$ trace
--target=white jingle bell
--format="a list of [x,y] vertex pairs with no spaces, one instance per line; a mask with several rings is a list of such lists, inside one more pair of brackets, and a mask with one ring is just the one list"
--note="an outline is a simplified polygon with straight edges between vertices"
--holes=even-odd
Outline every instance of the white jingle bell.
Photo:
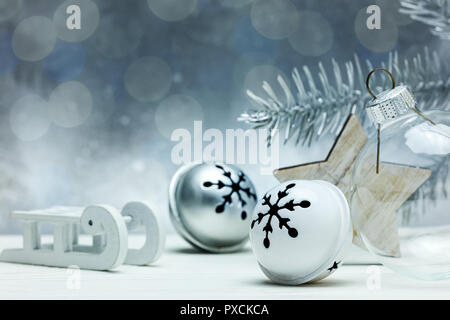
[[352,228],[349,209],[345,196],[337,187],[328,182],[316,180],[296,180],[286,182],[270,190],[258,202],[253,214],[250,233],[251,244],[255,255],[262,270],[272,281],[283,284],[294,285],[315,281],[325,278],[337,269],[342,263],[344,248],[350,245],[352,237]]

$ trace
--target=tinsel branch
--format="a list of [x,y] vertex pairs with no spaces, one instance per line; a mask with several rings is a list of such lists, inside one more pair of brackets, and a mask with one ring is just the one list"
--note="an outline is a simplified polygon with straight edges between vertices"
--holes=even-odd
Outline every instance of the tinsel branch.
[[[237,119],[252,125],[255,128],[268,128],[271,132],[267,139],[269,144],[276,128],[284,133],[284,142],[294,138],[296,144],[300,143],[310,145],[312,141],[328,133],[336,134],[340,131],[345,120],[350,113],[356,114],[364,125],[366,121],[366,114],[364,108],[368,101],[372,98],[367,91],[365,83],[366,75],[375,68],[368,59],[363,66],[355,54],[354,61],[350,61],[341,66],[336,61],[332,59],[334,86],[323,66],[320,62],[318,76],[314,78],[308,66],[302,66],[302,74],[295,68],[292,73],[294,92],[282,77],[278,76],[278,82],[284,93],[284,97],[279,97],[268,83],[264,81],[262,86],[268,97],[261,97],[248,90],[247,93],[251,100],[258,108],[244,113]],[[396,52],[389,54],[388,60],[380,65],[393,73],[397,83],[407,85],[413,92],[418,102],[417,108],[422,111],[433,109],[448,110],[450,106],[450,80],[448,69],[447,65],[442,65],[436,52],[431,53],[425,47],[423,55],[419,54],[411,60],[405,59],[400,61]],[[432,175],[424,184],[410,199],[418,199],[424,194],[428,195],[430,199],[435,199],[441,195],[446,198],[446,192],[439,187],[448,177],[448,171],[449,159],[445,159],[442,163],[437,163]],[[391,87],[390,79],[381,75],[375,75],[371,80],[371,84],[378,92]],[[404,217],[408,217],[413,205],[419,203],[411,201],[404,209]]]
[[[350,113],[356,114],[364,125],[366,118],[364,108],[368,101],[372,98],[367,91],[365,83],[366,76],[375,66],[367,59],[364,65],[360,63],[359,58],[355,55],[354,60],[346,62],[342,67],[333,58],[332,62],[333,84],[322,63],[319,63],[319,73],[315,79],[307,65],[302,67],[302,74],[295,67],[292,73],[294,93],[283,77],[278,76],[277,80],[284,94],[283,98],[277,96],[274,90],[266,81],[262,81],[262,86],[267,96],[261,98],[248,89],[247,94],[257,109],[252,109],[240,115],[239,120],[250,124],[254,128],[267,128],[271,132],[267,140],[270,146],[270,140],[276,129],[283,133],[285,143],[291,139],[295,139],[295,143],[310,144],[316,139],[327,133],[337,134],[340,130],[344,121]],[[430,54],[426,47],[423,55],[419,54],[411,60],[405,59],[400,62],[397,52],[390,53],[387,61],[382,63],[381,67],[386,68],[392,72],[398,84],[404,84],[411,88],[418,101],[418,109],[424,111],[431,109],[440,109],[447,108],[450,101],[450,78],[442,74],[448,74],[448,67],[442,65],[436,53]],[[391,86],[390,79],[382,74],[371,77],[371,86],[379,91],[386,89]]]
[[399,10],[400,12],[409,15],[414,20],[430,26],[431,33],[443,39],[450,40],[450,0],[400,0],[402,6]]

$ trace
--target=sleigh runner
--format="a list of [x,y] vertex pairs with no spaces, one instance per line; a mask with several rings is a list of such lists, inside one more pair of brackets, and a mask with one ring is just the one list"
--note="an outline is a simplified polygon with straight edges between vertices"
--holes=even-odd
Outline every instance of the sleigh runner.
[[[16,211],[11,214],[11,218],[23,221],[23,248],[17,249],[6,249],[0,255],[0,261],[61,267],[76,266],[83,269],[104,270],[114,269],[123,263],[137,265],[150,264],[158,259],[164,246],[164,233],[156,217],[148,206],[139,202],[131,202],[126,204],[120,213],[114,207],[103,205],[95,205],[84,208],[76,207],[54,207],[42,210],[24,211]],[[135,229],[140,226],[144,226],[146,239],[144,245],[139,249],[128,249],[128,231]],[[50,222],[54,225],[53,244],[41,244],[41,237],[38,225],[43,222]],[[85,233],[92,236],[92,245],[84,245],[79,243],[79,232],[81,228]]]

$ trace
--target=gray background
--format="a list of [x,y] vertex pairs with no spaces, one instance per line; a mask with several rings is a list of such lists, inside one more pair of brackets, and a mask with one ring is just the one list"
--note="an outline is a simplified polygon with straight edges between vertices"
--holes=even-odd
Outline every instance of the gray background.
[[[315,72],[319,61],[323,61],[325,68],[330,70],[332,57],[342,64],[357,54],[363,59],[370,59],[376,65],[387,59],[388,51],[397,50],[401,57],[413,57],[427,46],[446,59],[447,43],[432,36],[426,27],[396,13],[397,1],[331,0],[290,0],[276,6],[275,2],[244,0],[170,0],[176,9],[161,13],[161,1],[146,0],[125,1],[113,0],[95,1],[99,11],[99,23],[92,35],[83,41],[69,42],[58,38],[49,54],[36,61],[25,61],[23,55],[36,58],[38,49],[47,50],[52,39],[51,33],[38,29],[31,38],[17,36],[14,49],[13,42],[19,23],[32,16],[44,16],[52,21],[61,1],[37,0],[19,1],[0,0],[0,164],[1,172],[0,233],[10,233],[20,231],[18,224],[8,219],[10,209],[26,209],[58,205],[85,205],[95,203],[107,203],[120,207],[128,200],[147,200],[165,220],[170,230],[167,208],[167,190],[169,181],[177,166],[171,162],[171,150],[174,144],[166,134],[176,128],[192,129],[192,119],[204,120],[203,128],[247,128],[235,120],[249,105],[245,92],[248,88],[260,94],[262,81],[267,80],[276,87],[275,77],[279,73],[289,80],[292,68],[307,65]],[[36,115],[35,105],[18,100],[33,93],[48,102],[56,87],[68,81],[77,81],[85,85],[92,98],[92,107],[78,125],[69,128],[55,118],[54,110]],[[324,137],[309,148],[286,145],[281,150],[281,166],[325,158],[331,144],[331,137]],[[365,29],[364,8],[377,2],[382,8],[382,29],[374,35]],[[243,166],[255,183],[260,194],[276,184],[274,177],[260,176],[258,165]],[[130,81],[124,79],[131,64],[146,56],[157,57],[164,62],[141,72],[141,65],[129,72]],[[147,82],[157,95],[144,96],[149,92],[138,89]],[[289,25],[293,12],[303,18],[299,24]],[[170,103],[178,93],[184,95],[180,102]],[[187,16],[177,21],[168,21],[178,14]],[[95,25],[95,21],[87,21],[85,26]],[[24,133],[33,140],[24,141]],[[288,39],[285,35],[287,27],[290,34]],[[141,98],[132,95],[140,91]],[[42,134],[41,125],[48,128]],[[26,117],[27,112],[33,113],[31,118]],[[75,100],[81,97],[75,93]]]

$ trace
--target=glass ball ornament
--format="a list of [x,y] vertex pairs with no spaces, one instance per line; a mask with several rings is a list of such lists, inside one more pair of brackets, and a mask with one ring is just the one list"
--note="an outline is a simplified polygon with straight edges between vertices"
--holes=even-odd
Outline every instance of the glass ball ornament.
[[420,113],[415,107],[415,98],[406,86],[395,87],[381,93],[365,108],[378,130],[371,136],[356,160],[353,172],[350,203],[353,224],[365,247],[384,265],[401,274],[415,278],[427,280],[450,278],[450,113],[437,110]]
[[176,172],[170,184],[169,191],[169,207],[171,220],[177,232],[188,242],[195,247],[205,251],[219,253],[236,251],[242,248],[248,240],[248,231],[250,224],[250,216],[256,204],[257,198],[255,189],[249,178],[237,166],[214,163],[196,163],[183,166]]
[[268,191],[258,202],[254,211],[250,228],[250,239],[253,251],[261,269],[268,278],[277,283],[288,285],[296,285],[320,280],[328,276],[338,269],[343,261],[345,252],[351,243],[352,231],[349,206],[343,193],[335,186],[329,182],[317,180],[295,180],[285,182]]

